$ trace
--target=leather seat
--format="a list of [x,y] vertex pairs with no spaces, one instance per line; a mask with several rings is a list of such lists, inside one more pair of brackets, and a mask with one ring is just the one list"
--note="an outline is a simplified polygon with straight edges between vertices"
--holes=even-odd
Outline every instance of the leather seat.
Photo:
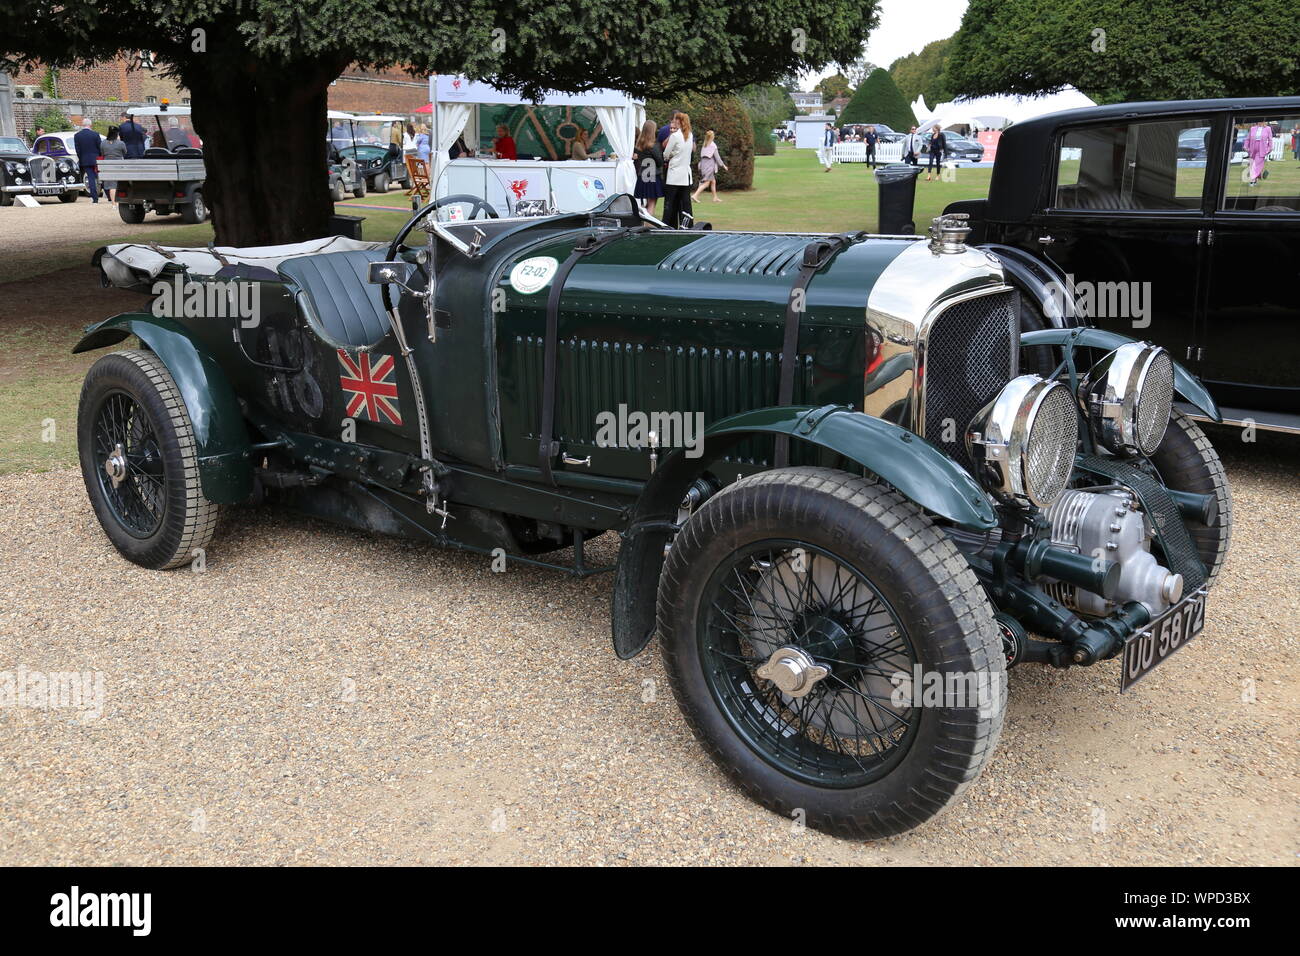
[[301,294],[299,299],[308,320],[315,330],[331,343],[355,347],[373,345],[389,331],[390,327],[380,294],[380,287],[367,282],[370,263],[384,260],[382,250],[355,250],[297,257],[283,261],[278,268],[279,275],[296,286]]

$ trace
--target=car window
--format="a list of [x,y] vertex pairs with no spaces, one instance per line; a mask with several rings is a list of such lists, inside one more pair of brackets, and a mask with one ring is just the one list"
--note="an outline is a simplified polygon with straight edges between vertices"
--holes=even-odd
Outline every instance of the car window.
[[1222,208],[1226,210],[1271,213],[1300,212],[1300,113],[1258,117],[1238,116],[1233,118],[1233,141],[1228,158]]
[[1209,129],[1201,119],[1147,122],[1066,130],[1061,138],[1054,207],[1064,209],[1115,210],[1184,210],[1200,208],[1205,176],[1205,156],[1195,154],[1196,131],[1200,131],[1202,144]]

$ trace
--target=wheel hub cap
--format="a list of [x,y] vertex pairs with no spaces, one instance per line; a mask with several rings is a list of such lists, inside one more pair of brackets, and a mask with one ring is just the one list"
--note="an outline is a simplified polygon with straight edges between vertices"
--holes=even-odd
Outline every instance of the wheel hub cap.
[[127,473],[127,462],[122,443],[117,443],[112,454],[105,459],[104,469],[114,488],[118,487],[125,478]]
[[796,647],[786,646],[775,650],[766,663],[757,668],[756,672],[759,677],[773,682],[781,692],[795,698],[806,696],[818,682],[831,674],[827,667],[818,664],[802,650]]

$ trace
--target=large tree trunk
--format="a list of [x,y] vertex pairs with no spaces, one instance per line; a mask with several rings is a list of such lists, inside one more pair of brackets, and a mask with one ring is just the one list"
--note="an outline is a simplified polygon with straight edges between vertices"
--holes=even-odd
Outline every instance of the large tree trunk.
[[347,64],[330,61],[274,65],[246,58],[237,65],[199,56],[180,68],[180,78],[192,93],[192,121],[202,139],[206,171],[205,196],[213,218],[217,246],[257,246],[294,242],[326,235],[333,208],[328,192],[325,118],[328,86]]

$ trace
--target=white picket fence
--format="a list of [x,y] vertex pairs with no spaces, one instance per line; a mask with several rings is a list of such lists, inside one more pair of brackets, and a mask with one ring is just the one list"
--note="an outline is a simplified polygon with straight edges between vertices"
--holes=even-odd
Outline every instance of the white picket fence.
[[[840,142],[833,147],[834,162],[863,163],[867,161],[865,144],[860,142]],[[901,141],[893,143],[877,143],[875,154],[876,162],[881,163],[902,162],[902,145]]]

